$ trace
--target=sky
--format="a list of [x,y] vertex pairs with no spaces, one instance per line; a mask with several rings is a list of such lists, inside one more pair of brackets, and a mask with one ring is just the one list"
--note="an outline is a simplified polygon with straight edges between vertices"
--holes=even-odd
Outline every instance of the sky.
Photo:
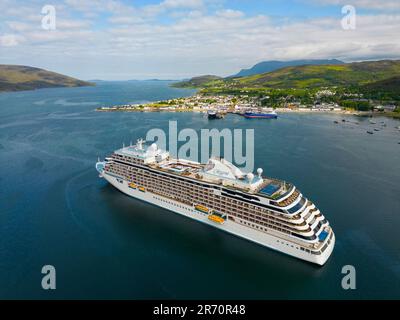
[[[400,59],[400,0],[171,0],[0,0],[0,64],[13,64],[35,66],[86,80],[171,79],[182,79],[205,74],[224,76],[232,75],[261,61],[270,60],[321,59],[336,58],[347,62],[364,60],[391,59]],[[342,10],[345,5],[351,5],[355,10],[355,19],[345,17],[353,12]],[[54,11],[41,10],[50,6]]]

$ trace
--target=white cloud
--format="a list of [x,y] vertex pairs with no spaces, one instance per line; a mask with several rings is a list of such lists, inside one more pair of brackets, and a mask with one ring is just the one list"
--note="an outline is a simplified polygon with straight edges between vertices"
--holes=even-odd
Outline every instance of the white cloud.
[[201,0],[166,0],[162,2],[161,1],[160,6],[165,8],[168,9],[185,8],[196,9],[194,8],[199,8],[203,6],[203,1]]
[[[337,18],[322,17],[301,21],[280,20],[279,22],[264,15],[251,15],[232,9],[213,6],[210,11],[209,1],[189,1],[171,0],[161,1],[149,10],[149,6],[133,7],[117,0],[65,0],[65,5],[57,3],[57,31],[45,31],[40,28],[40,16],[34,6],[21,8],[27,18],[8,14],[4,30],[0,29],[0,59],[22,64],[32,64],[53,69],[87,79],[120,77],[125,79],[143,77],[179,78],[199,74],[211,74],[228,75],[263,60],[271,59],[282,60],[309,58],[337,58],[347,60],[380,57],[400,57],[400,37],[400,14],[380,14],[358,15],[356,30],[342,30],[340,22],[340,11]],[[158,14],[169,18],[168,24],[157,19]],[[15,6],[13,13],[19,12]],[[320,0],[326,2],[335,0]]]
[[226,10],[218,10],[216,13],[216,15],[221,17],[228,18],[240,18],[244,16],[244,13],[240,11],[236,10],[228,9],[224,9]]
[[316,3],[320,5],[351,5],[357,8],[371,9],[380,10],[387,10],[400,9],[400,1],[398,0],[343,0],[307,0],[305,1]]
[[23,37],[17,35],[11,34],[6,34],[1,36],[0,37],[0,46],[3,47],[12,47],[16,46],[22,42],[24,40]]
[[68,19],[64,19],[58,18],[57,21],[56,25],[57,29],[83,29],[89,27],[92,23],[88,20],[82,20]]
[[7,24],[11,30],[15,31],[22,32],[30,30],[32,30],[32,24],[18,21],[7,21]]

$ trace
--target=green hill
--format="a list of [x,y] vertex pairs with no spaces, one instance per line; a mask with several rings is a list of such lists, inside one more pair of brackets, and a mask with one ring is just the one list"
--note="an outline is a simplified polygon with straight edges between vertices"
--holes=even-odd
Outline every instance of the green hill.
[[175,83],[171,86],[181,88],[196,88],[211,85],[213,81],[222,79],[223,78],[213,75],[202,75],[204,76],[199,76],[191,78],[192,79],[182,81]]
[[400,88],[395,80],[400,76],[400,60],[383,60],[379,61],[369,61],[352,63],[348,63],[340,65],[309,65],[285,67],[278,70],[260,74],[237,78],[213,78],[207,82],[205,77],[200,82],[191,81],[192,87],[203,88],[203,92],[216,93],[234,93],[243,90],[256,92],[260,89],[316,89],[324,87],[338,87],[360,91],[371,91],[374,87],[367,86],[376,83],[376,89],[383,90],[387,89],[391,93],[396,92],[400,92]]
[[365,95],[367,97],[378,97],[383,100],[387,99],[388,100],[392,99],[400,101],[400,75],[391,78],[378,81],[367,84],[362,87],[361,90]]
[[308,60],[302,60],[280,61],[265,61],[258,63],[252,67],[248,69],[243,69],[238,73],[234,75],[230,76],[230,78],[242,77],[247,76],[264,73],[274,71],[285,67],[305,65],[335,65],[344,64],[344,62],[336,59],[328,59],[330,60],[322,59],[310,59]]
[[0,65],[0,91],[13,91],[30,90],[44,88],[67,87],[89,86],[94,84],[63,75],[34,67],[14,65]]
[[275,71],[262,74],[239,78],[231,80],[229,84],[235,87],[258,87],[281,88],[305,88],[341,86],[362,86],[366,84],[391,78],[400,75],[400,61],[383,60],[379,61],[351,63],[340,65],[310,65],[290,67],[283,68]]
[[389,93],[398,92],[400,88],[400,75],[391,78],[378,81],[371,83],[368,84],[363,87],[365,90],[369,90],[372,91],[376,90]]

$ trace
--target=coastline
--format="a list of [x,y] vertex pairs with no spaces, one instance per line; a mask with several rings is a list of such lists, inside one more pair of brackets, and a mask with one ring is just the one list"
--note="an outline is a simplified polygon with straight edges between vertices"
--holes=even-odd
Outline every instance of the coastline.
[[[377,115],[386,116],[390,116],[386,113],[372,113],[367,111],[345,110],[335,110],[301,109],[278,108],[274,110],[279,113],[296,113],[315,114],[319,114],[323,113],[347,115],[362,116],[379,116]],[[144,112],[153,113],[157,112],[164,113],[162,112],[171,113],[179,112],[196,113],[207,113],[207,110],[191,109],[173,109],[169,110],[157,108],[148,108],[144,109],[134,108],[115,108],[111,107],[106,109],[104,108],[96,108],[95,111],[100,112]],[[240,115],[240,112],[228,111],[224,113],[231,114],[236,114]]]
[[341,115],[350,115],[364,117],[385,116],[397,119],[400,119],[400,113],[392,111],[377,111],[373,110],[363,111],[338,105],[337,103],[316,103],[313,105],[301,105],[294,103],[286,103],[281,107],[272,108],[262,104],[259,99],[246,95],[241,96],[225,95],[220,95],[208,96],[197,93],[191,96],[137,104],[132,104],[116,105],[108,107],[104,106],[96,108],[95,111],[104,112],[191,112],[206,113],[211,110],[223,114],[237,114],[241,115],[250,110],[253,112],[270,112],[273,110],[279,114],[290,113],[318,114],[325,113]]

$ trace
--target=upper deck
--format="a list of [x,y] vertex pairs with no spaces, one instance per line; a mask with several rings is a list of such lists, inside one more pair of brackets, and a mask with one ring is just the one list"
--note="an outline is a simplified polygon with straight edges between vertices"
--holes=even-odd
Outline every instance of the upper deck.
[[181,176],[204,182],[225,186],[243,192],[257,195],[278,202],[283,201],[290,194],[294,187],[284,181],[279,180],[262,176],[262,169],[257,169],[257,174],[243,172],[237,167],[228,161],[222,158],[210,158],[206,164],[199,163],[185,159],[177,159],[170,157],[168,152],[158,148],[156,144],[145,146],[143,140],[138,140],[137,145],[124,147],[114,152],[116,158],[128,160],[132,158],[153,169],[169,173],[175,175]]

